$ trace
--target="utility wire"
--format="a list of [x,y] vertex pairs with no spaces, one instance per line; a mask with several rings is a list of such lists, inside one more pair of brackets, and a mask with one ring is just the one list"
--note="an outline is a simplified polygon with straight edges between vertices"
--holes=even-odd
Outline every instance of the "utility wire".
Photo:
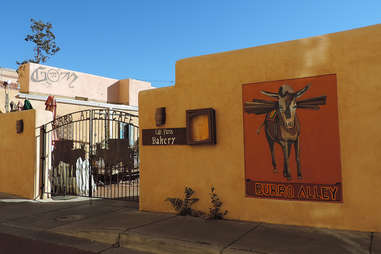
[[134,77],[132,79],[143,81],[154,83],[168,83],[172,84],[176,82],[172,80],[152,80],[142,79]]

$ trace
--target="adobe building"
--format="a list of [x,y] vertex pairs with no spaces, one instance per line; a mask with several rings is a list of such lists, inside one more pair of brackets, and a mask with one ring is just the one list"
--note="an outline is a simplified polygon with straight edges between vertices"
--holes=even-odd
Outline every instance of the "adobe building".
[[140,144],[141,162],[140,210],[174,213],[169,202],[164,201],[169,197],[183,197],[185,187],[191,187],[195,192],[194,197],[201,199],[192,208],[207,212],[211,206],[209,194],[213,185],[223,204],[222,209],[228,210],[228,219],[366,231],[381,231],[381,189],[379,185],[381,174],[379,164],[381,139],[378,112],[381,107],[380,93],[381,67],[381,24],[368,27],[292,41],[184,59],[176,63],[176,86],[144,91],[139,94],[139,121],[142,139]]
[[[90,150],[98,145],[100,151],[109,139],[125,139],[131,146],[137,143],[138,131],[138,95],[140,91],[153,88],[150,83],[132,79],[117,80],[38,64],[29,63],[20,67],[18,78],[14,71],[1,69],[0,85],[10,79],[9,84],[6,89],[2,87],[0,95],[0,110],[5,114],[0,114],[1,127],[0,132],[0,152],[5,159],[0,160],[0,191],[31,199],[45,198],[50,196],[51,190],[51,182],[56,181],[55,186],[61,185],[58,170],[65,170],[69,168],[67,158],[76,149],[82,149],[85,158],[89,158]],[[6,92],[10,103],[27,100],[32,104],[33,110],[28,110],[5,113]],[[56,101],[56,116],[51,112],[45,110],[48,96],[54,96]],[[58,165],[54,165],[52,157],[53,149],[57,155],[55,157]],[[62,144],[69,144],[70,149],[66,149]],[[73,177],[65,179],[74,182]],[[73,192],[77,193],[77,189],[72,188]],[[90,128],[90,122],[95,125]],[[77,188],[81,187],[77,182]],[[56,175],[52,174],[55,169]]]
[[[55,96],[57,103],[57,115],[64,115],[76,111],[89,108],[108,108],[112,109],[137,111],[138,101],[138,93],[142,90],[151,89],[153,88],[149,82],[131,79],[118,80],[89,74],[53,67],[33,63],[29,63],[20,67],[18,81],[20,86],[18,91],[12,83],[10,94],[10,101],[18,102],[18,100],[29,99],[34,107],[38,109],[45,109],[45,102],[48,96]],[[0,96],[0,101],[1,109],[4,113],[3,104],[4,96]]]

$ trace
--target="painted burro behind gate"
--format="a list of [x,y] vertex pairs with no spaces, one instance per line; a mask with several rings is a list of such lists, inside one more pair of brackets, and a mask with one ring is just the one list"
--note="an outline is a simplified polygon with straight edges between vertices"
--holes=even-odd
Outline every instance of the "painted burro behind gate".
[[243,117],[245,152],[245,165],[246,195],[250,197],[269,198],[292,200],[327,201],[342,201],[342,188],[340,150],[338,119],[336,75],[324,75],[323,76],[249,84],[243,85],[244,113]]
[[[156,137],[154,129],[165,129],[186,128],[188,110],[213,109],[215,113],[216,139],[208,144],[145,144],[140,140],[141,161],[140,209],[154,211],[173,212],[172,207],[164,200],[169,197],[183,197],[185,185],[195,190],[194,197],[201,199],[193,207],[208,213],[210,205],[210,192],[212,185],[223,202],[223,208],[229,211],[225,218],[251,221],[369,231],[381,231],[381,190],[380,186],[381,172],[379,164],[381,153],[381,143],[379,111],[381,107],[381,24],[368,27],[310,38],[185,59],[176,62],[176,86],[141,92],[139,96],[139,122],[141,130],[150,130],[149,141]],[[155,115],[159,108],[165,108],[165,123],[157,125]],[[245,109],[248,102],[267,110],[261,114]],[[270,146],[272,142],[274,146],[275,171]]]

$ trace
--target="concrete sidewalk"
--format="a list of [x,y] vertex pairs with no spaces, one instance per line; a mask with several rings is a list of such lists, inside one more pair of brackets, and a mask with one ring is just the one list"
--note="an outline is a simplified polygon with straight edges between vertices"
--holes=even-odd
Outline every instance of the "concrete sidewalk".
[[20,202],[13,202],[0,194],[0,241],[2,235],[32,240],[54,245],[74,248],[89,253],[102,253],[106,254],[119,253],[139,254],[156,253],[230,253],[246,254],[255,253],[349,253],[381,253],[381,233],[346,231],[257,223],[223,220],[218,221],[189,217],[184,217],[167,214],[138,211],[136,202],[109,200],[87,200],[75,199],[63,202]]

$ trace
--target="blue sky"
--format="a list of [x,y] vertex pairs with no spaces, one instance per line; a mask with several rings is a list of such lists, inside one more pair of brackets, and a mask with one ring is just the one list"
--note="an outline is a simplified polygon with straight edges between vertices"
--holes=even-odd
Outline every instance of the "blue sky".
[[33,58],[33,45],[23,40],[30,31],[30,18],[52,23],[57,43],[61,50],[47,61],[47,65],[118,79],[131,78],[152,81],[153,85],[158,87],[172,85],[175,78],[175,62],[184,58],[292,40],[346,30],[381,23],[381,1],[353,0],[321,1],[243,0],[130,0],[92,0],[38,1],[38,0],[1,1],[2,18],[1,27],[0,67],[17,69],[16,61]]

